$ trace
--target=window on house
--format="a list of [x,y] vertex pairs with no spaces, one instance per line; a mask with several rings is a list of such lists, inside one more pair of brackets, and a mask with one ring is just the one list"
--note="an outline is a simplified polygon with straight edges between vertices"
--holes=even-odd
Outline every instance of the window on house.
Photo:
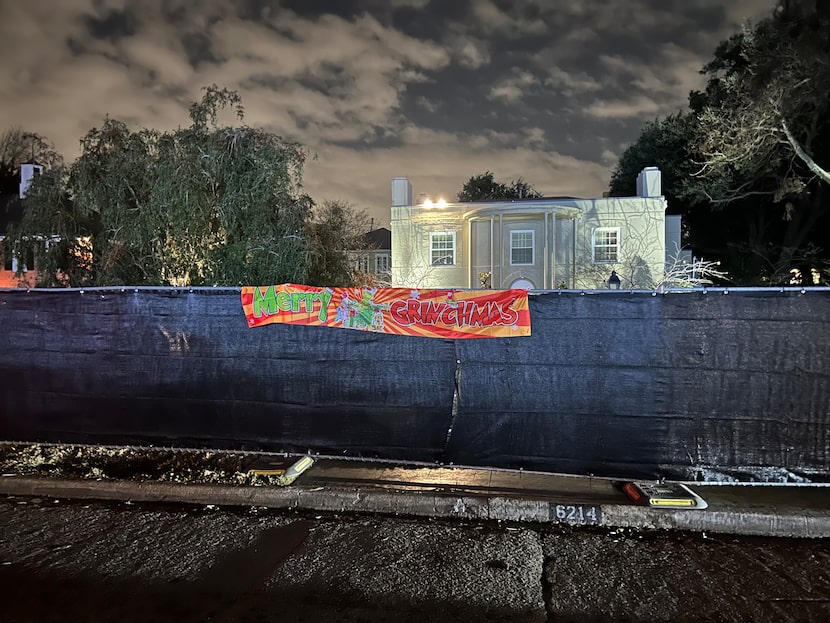
[[431,261],[432,265],[455,265],[455,233],[451,232],[441,232],[439,233],[431,233],[430,239]]
[[34,245],[27,245],[24,256],[25,262],[25,270],[34,270],[35,266],[35,252]]
[[511,248],[511,254],[510,261],[511,265],[532,265],[534,262],[534,232],[531,230],[516,230],[511,232],[510,240]]
[[376,263],[376,273],[380,274],[389,271],[390,259],[388,255],[379,255],[375,257]]
[[[35,269],[35,264],[36,256],[40,257],[44,252],[44,244],[41,242],[24,242],[22,251],[16,253],[12,251],[5,255],[3,266],[5,270],[19,270],[26,271]],[[36,244],[38,248],[35,248]]]
[[593,229],[593,261],[596,263],[614,263],[619,261],[619,254],[620,232],[620,228],[609,228],[606,227]]
[[355,267],[358,272],[365,274],[369,273],[369,256],[359,256],[355,264]]

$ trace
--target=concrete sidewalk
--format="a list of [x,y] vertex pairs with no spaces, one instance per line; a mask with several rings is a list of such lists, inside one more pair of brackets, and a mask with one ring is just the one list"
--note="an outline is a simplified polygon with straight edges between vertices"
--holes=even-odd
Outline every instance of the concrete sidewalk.
[[773,537],[830,538],[830,487],[819,485],[749,485],[691,484],[692,490],[708,502],[708,508],[691,510],[646,507],[633,504],[610,479],[515,471],[457,467],[399,466],[388,463],[330,459],[321,459],[290,486],[281,487],[186,484],[152,481],[63,479],[39,477],[7,476],[0,478],[0,495],[198,504],[224,506],[251,506],[294,510],[380,514],[400,516],[582,526],[591,525],[612,528],[665,529]]

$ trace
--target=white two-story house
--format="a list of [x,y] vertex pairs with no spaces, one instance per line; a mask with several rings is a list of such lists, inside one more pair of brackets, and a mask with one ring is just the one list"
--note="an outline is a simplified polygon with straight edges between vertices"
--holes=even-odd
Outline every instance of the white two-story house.
[[680,242],[680,216],[666,217],[666,199],[662,196],[660,171],[653,166],[642,170],[637,180],[638,196],[588,199],[561,197],[506,201],[453,203],[422,198],[416,205],[412,201],[412,186],[407,178],[395,178],[392,182],[391,230],[392,234],[392,285],[399,287],[441,288],[446,287],[467,288],[590,289],[607,288],[613,271],[624,289],[652,289],[661,282],[667,262],[667,251],[676,252]]

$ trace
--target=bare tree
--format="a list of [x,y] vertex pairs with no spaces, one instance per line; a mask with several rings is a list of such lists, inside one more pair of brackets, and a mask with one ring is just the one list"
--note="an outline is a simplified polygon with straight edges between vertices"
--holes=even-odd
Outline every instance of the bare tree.
[[722,270],[720,261],[713,261],[692,257],[687,259],[687,254],[677,247],[669,257],[663,277],[656,285],[655,289],[660,290],[667,288],[692,288],[709,286],[729,279],[726,271]]
[[[719,47],[715,59],[703,68],[710,79],[705,96],[706,102],[699,117],[699,144],[702,160],[697,176],[705,183],[697,187],[712,203],[726,203],[755,195],[773,195],[776,201],[801,194],[813,178],[830,185],[830,165],[817,162],[814,155],[819,151],[827,137],[830,105],[826,95],[830,88],[830,18],[802,2],[782,7],[772,16],[753,26],[747,26]],[[759,179],[775,177],[777,184],[761,185]]]

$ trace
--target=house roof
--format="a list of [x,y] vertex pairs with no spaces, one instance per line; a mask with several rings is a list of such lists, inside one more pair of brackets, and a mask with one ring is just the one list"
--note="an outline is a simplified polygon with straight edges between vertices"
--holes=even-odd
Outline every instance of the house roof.
[[546,202],[560,200],[580,200],[580,197],[566,196],[542,196],[538,197],[515,198],[511,199],[479,199],[472,201],[458,203],[467,203],[471,204],[482,203],[509,203],[520,202],[524,203],[533,202]]
[[537,199],[482,202],[469,202],[453,204],[448,204],[448,207],[463,210],[462,214],[464,219],[492,217],[500,214],[505,215],[540,214],[552,211],[563,218],[573,218],[584,212],[578,204],[584,200],[568,198],[535,198]]
[[364,234],[364,240],[367,249],[387,250],[391,249],[391,231],[386,228],[379,228]]

